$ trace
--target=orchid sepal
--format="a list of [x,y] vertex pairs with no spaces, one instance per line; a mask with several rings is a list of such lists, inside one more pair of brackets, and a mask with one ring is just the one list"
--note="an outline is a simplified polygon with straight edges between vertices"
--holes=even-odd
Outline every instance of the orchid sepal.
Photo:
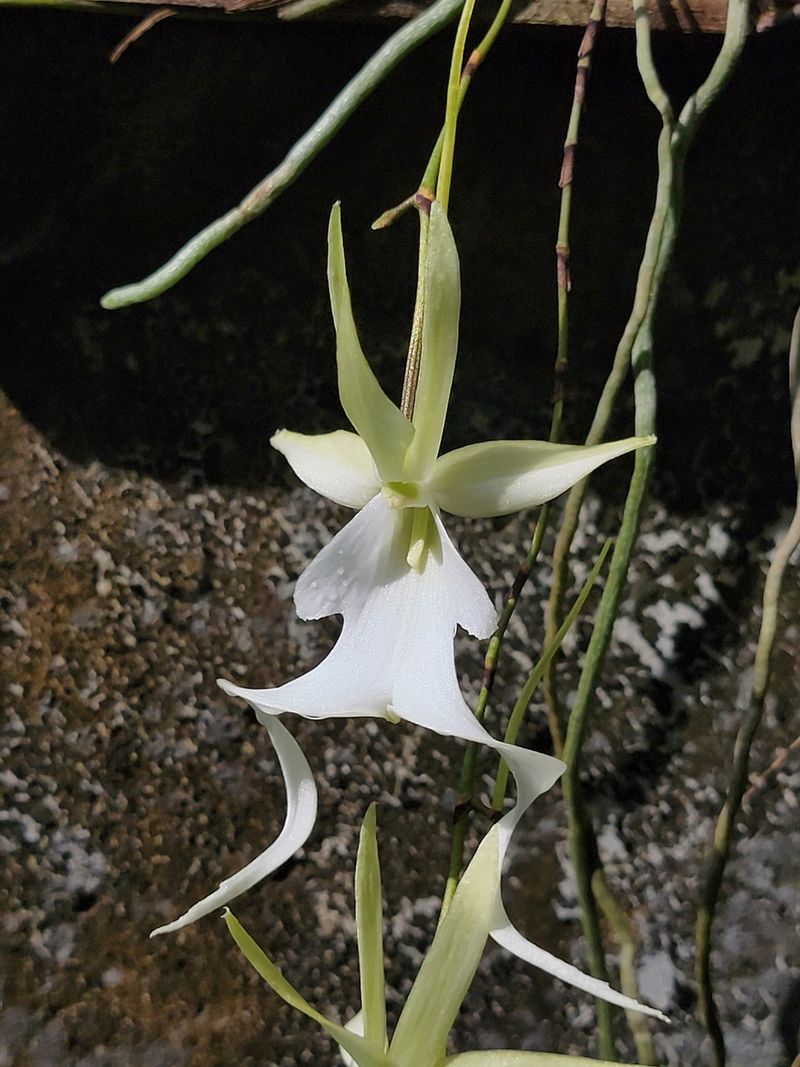
[[493,913],[493,900],[491,892],[486,893],[485,886],[493,884],[500,860],[497,836],[490,834],[483,840],[458,886],[449,908],[441,921],[404,1005],[389,1048],[389,1055],[402,1067],[416,1067],[442,1057],[451,1028],[474,977],[484,950]]
[[331,305],[335,328],[339,394],[345,413],[360,436],[364,439],[383,480],[402,479],[404,458],[415,434],[414,427],[383,390],[364,356],[353,317],[346,271],[340,213],[340,205],[336,203],[331,212],[328,234],[328,274]]
[[443,511],[464,517],[483,518],[508,514],[539,505],[560,495],[604,463],[639,448],[652,446],[655,437],[629,437],[593,446],[560,444],[542,441],[506,440],[477,443],[446,453],[438,458],[428,482],[429,490]]
[[377,844],[376,825],[376,807],[373,802],[369,807],[360,831],[354,878],[355,888],[355,908],[360,978],[362,1034],[372,1044],[385,1049],[387,1042],[383,942],[383,919],[381,875]]

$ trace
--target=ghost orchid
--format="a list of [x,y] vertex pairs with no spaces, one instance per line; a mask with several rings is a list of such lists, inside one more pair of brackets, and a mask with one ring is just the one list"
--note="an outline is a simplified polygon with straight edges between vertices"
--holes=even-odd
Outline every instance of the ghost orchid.
[[[338,1043],[346,1067],[550,1067],[605,1067],[600,1061],[547,1054],[502,1050],[446,1055],[448,1037],[466,993],[475,977],[486,943],[496,921],[499,890],[498,870],[503,848],[501,826],[494,826],[482,841],[465,872],[420,967],[390,1039],[387,1027],[385,996],[382,892],[374,805],[370,806],[361,829],[355,869],[355,911],[361,999],[361,1008],[344,1027],[327,1018],[312,1007],[288,981],[229,911],[224,917],[229,931],[247,959],[272,989],[290,1005],[315,1021]],[[663,1015],[651,1009],[642,1009],[663,1019]]]
[[[454,664],[453,638],[458,624],[479,639],[491,637],[498,618],[486,591],[453,546],[440,517],[440,509],[460,516],[481,517],[505,514],[538,505],[561,494],[606,461],[653,442],[653,438],[636,437],[590,447],[531,441],[490,441],[438,455],[455,365],[460,304],[460,275],[456,248],[444,209],[434,201],[429,224],[420,373],[413,418],[409,419],[382,390],[360,347],[347,284],[339,206],[333,208],[329,229],[328,277],[337,342],[338,383],[342,406],[355,430],[312,436],[281,430],[271,440],[305,484],[338,503],[361,510],[325,547],[298,579],[294,596],[298,616],[308,621],[339,613],[343,618],[342,635],[326,659],[309,673],[275,688],[247,689],[219,680],[226,693],[247,699],[278,745],[288,748],[287,738],[274,733],[275,717],[289,712],[313,719],[357,716],[406,722],[493,748],[504,757],[517,782],[517,804],[497,826],[497,880],[512,831],[527,806],[558,779],[564,764],[549,756],[497,741],[476,720],[461,695]],[[314,782],[294,754],[295,779],[287,783],[289,815],[277,843],[180,918],[155,932],[161,933],[181,928],[234,898],[284,861],[286,847],[303,845],[314,817],[309,795]],[[631,1008],[634,1003],[531,944],[514,929],[504,912],[498,889],[496,913],[490,936],[516,954],[586,990]],[[300,791],[306,799],[301,818],[292,808]]]

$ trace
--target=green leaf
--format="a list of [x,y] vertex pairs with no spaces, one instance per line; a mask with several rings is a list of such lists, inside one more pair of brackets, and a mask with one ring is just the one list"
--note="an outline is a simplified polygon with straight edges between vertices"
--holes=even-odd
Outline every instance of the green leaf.
[[282,974],[265,953],[250,936],[227,908],[224,913],[225,922],[232,937],[249,962],[264,980],[284,1001],[316,1022],[348,1053],[359,1067],[400,1067],[381,1049],[377,1049],[365,1038],[327,1019],[307,1002]]
[[362,1009],[364,1016],[364,1036],[373,1045],[383,1049],[386,1045],[386,1019],[382,928],[383,922],[381,891],[381,877],[376,835],[376,812],[374,802],[369,808],[361,828],[355,870],[355,907],[359,960]]
[[484,838],[461,880],[448,910],[439,926],[403,1009],[388,1053],[400,1067],[420,1067],[438,1062],[446,1046],[447,1037],[479,964],[494,915],[494,905],[500,858],[497,832],[494,828]]
[[353,317],[345,263],[339,203],[332,208],[329,225],[328,279],[332,312],[336,331],[338,380],[341,403],[348,418],[368,446],[383,481],[401,479],[405,453],[414,435],[414,427],[381,388],[362,351]]
[[458,254],[446,214],[441,204],[435,200],[431,209],[427,246],[421,359],[413,419],[415,434],[406,458],[406,477],[412,480],[425,480],[433,465],[439,450],[451,389],[457,352],[460,308],[460,275]]

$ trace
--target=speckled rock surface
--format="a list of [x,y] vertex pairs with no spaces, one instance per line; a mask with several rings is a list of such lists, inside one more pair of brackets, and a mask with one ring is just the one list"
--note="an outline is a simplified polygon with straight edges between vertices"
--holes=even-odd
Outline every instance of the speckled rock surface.
[[[413,225],[371,236],[365,223],[412,188],[440,114],[430,71],[446,62],[445,42],[434,43],[404,66],[283,201],[171,293],[148,306],[110,315],[96,305],[104,288],[142,273],[261,177],[376,44],[382,31],[168,22],[109,71],[103,57],[127,26],[113,18],[5,13],[1,107],[8,148],[0,165],[3,369],[0,421],[0,730],[1,1067],[253,1067],[335,1063],[334,1050],[260,986],[214,919],[154,943],[146,935],[259,851],[281,826],[283,797],[274,754],[252,715],[216,690],[218,674],[255,684],[283,680],[319,661],[337,636],[336,620],[301,625],[292,613],[292,582],[346,517],[288,476],[266,443],[277,424],[310,431],[340,426],[324,280],[324,224],[331,200],[343,198],[355,301],[368,352],[396,390],[413,287]],[[795,190],[800,138],[791,64],[799,39],[792,35],[752,41],[740,75],[708,124],[691,162],[684,228],[659,322],[660,461],[635,566],[599,694],[585,785],[612,882],[630,907],[641,942],[642,992],[674,1018],[656,1037],[664,1064],[694,1067],[705,1063],[692,979],[693,907],[751,667],[764,566],[792,496],[784,359],[791,317],[800,296],[800,207]],[[465,112],[455,214],[465,286],[462,353],[449,431],[451,445],[489,435],[546,435],[553,329],[551,274],[557,176],[577,33],[516,32],[483,73]],[[298,723],[295,730],[318,776],[321,815],[308,845],[284,870],[238,903],[237,913],[311,1002],[345,1019],[357,1003],[351,872],[359,822],[370,800],[377,800],[386,883],[390,1013],[395,1017],[430,937],[443,880],[460,747],[398,725]],[[652,192],[654,120],[638,88],[626,34],[607,35],[585,128],[574,223],[574,330],[567,419],[571,435],[582,433],[624,316]],[[717,928],[716,966],[732,1064],[785,1067],[796,1053],[800,994],[798,761],[771,777],[744,813]],[[592,1004],[490,949],[455,1033],[455,1046],[592,1051]],[[540,801],[519,830],[506,888],[516,922],[543,945],[581,963],[583,953],[558,791]],[[795,570],[788,580],[773,688],[752,764],[760,771],[798,734],[800,592]],[[512,579],[532,518],[450,525],[465,555],[497,598]],[[512,626],[490,725],[496,730],[539,646],[549,544]],[[596,479],[574,563],[574,592],[619,514],[624,467]],[[677,97],[707,68],[714,42],[665,41],[658,48]],[[579,623],[558,672],[568,696],[589,628]],[[474,696],[481,655],[472,640],[457,640],[465,693]],[[542,706],[535,704],[524,742],[547,745]],[[502,113],[506,145],[486,159],[486,136]]]

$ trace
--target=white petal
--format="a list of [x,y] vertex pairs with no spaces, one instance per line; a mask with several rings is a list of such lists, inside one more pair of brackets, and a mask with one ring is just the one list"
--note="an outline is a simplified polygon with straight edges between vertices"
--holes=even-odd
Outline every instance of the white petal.
[[489,636],[496,626],[496,613],[483,587],[454,548],[437,516],[436,524],[439,540],[421,573],[408,567],[406,556],[413,518],[408,509],[397,512],[378,496],[356,515],[317,556],[298,581],[295,598],[300,617],[318,617],[339,613],[345,618],[340,638],[324,661],[308,673],[276,688],[248,689],[220,681],[225,691],[248,700],[261,716],[291,712],[310,718],[357,716],[400,717],[449,735],[465,736],[463,731],[477,724],[461,698],[455,673],[453,639],[457,623],[481,637]]
[[434,516],[441,543],[442,555],[442,578],[451,608],[456,614],[456,622],[470,634],[480,639],[486,639],[492,635],[497,625],[497,613],[483,585],[455,548],[440,518]]
[[291,712],[310,718],[357,716],[386,716],[391,700],[391,674],[397,625],[394,603],[397,586],[408,570],[401,542],[395,546],[396,532],[409,526],[406,514],[390,510],[379,495],[357,514],[318,555],[298,581],[295,598],[299,616],[315,618],[339,613],[345,617],[342,632],[334,648],[317,668],[276,688],[246,689],[221,680],[219,684],[229,693],[247,699],[265,723],[270,715]]
[[297,612],[301,619],[319,619],[335,614],[347,616],[358,614],[364,607],[376,586],[386,585],[402,577],[407,569],[403,558],[406,553],[400,548],[393,552],[394,541],[411,522],[410,512],[391,509],[377,496],[345,525],[312,561],[298,579],[294,596]]
[[340,207],[337,202],[331,212],[328,235],[329,246],[328,263],[329,292],[336,333],[338,380],[341,403],[351,423],[365,441],[374,459],[384,481],[401,479],[405,452],[414,435],[414,428],[405,416],[384,392],[368,364],[361,348],[352,312],[346,272],[340,217]]
[[438,454],[451,388],[457,351],[460,305],[460,276],[458,255],[448,220],[441,203],[434,201],[430,217],[426,258],[423,329],[419,380],[417,386],[413,420],[415,434],[406,455],[406,477],[412,480],[425,480]]
[[153,931],[150,937],[178,930],[228,903],[286,862],[308,838],[316,819],[317,795],[315,784],[308,764],[298,744],[282,724],[271,719],[266,725],[277,754],[285,782],[287,802],[287,811],[284,826],[276,840],[262,853],[236,874],[222,882],[218,889],[194,905],[180,918]]
[[339,504],[354,508],[361,508],[380,490],[380,479],[367,445],[357,434],[342,430],[320,435],[310,435],[281,430],[274,434],[270,440],[271,445],[284,455],[297,476],[313,490]]
[[493,441],[466,446],[439,457],[427,485],[442,510],[461,516],[486,517],[507,514],[543,503],[560,495],[605,462],[638,448],[653,445],[655,437],[632,437],[626,439],[593,446],[567,445],[535,441]]
[[668,1021],[661,1012],[646,1006],[615,990],[607,983],[583,973],[577,968],[542,949],[526,938],[513,926],[507,914],[502,900],[501,885],[502,865],[514,830],[527,809],[540,793],[541,772],[531,762],[530,757],[535,754],[516,746],[495,744],[494,748],[501,752],[517,782],[518,793],[516,806],[503,817],[492,830],[500,836],[500,867],[495,888],[495,912],[490,935],[496,942],[520,958],[571,985],[604,1000],[629,1010],[634,1010]]
[[631,1011],[636,1011],[669,1023],[669,1018],[659,1011],[643,1004],[612,988],[609,984],[582,972],[577,968],[542,949],[527,939],[513,926],[504,910],[498,909],[496,920],[497,924],[490,934],[493,940],[516,956],[572,986],[605,1001]]

